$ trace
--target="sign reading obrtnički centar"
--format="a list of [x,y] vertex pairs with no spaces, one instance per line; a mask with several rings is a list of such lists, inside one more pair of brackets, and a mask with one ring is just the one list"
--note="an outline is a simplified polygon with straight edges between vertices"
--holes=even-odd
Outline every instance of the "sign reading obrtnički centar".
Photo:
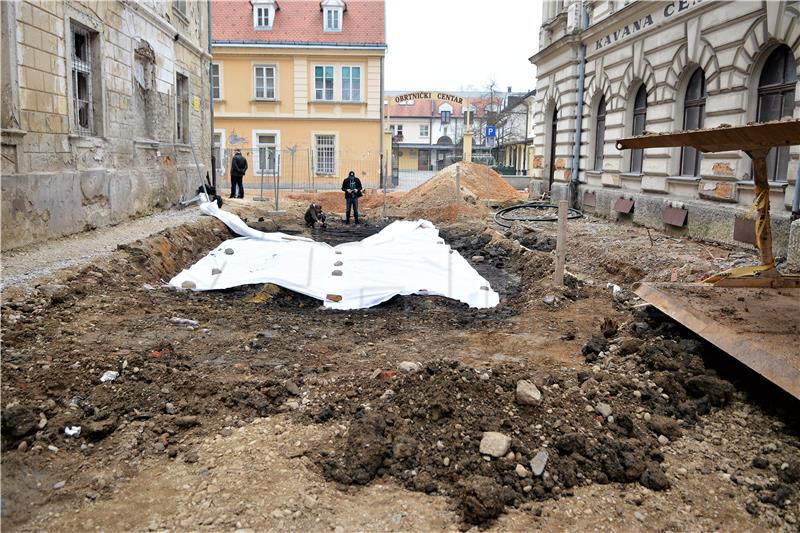
[[394,98],[395,103],[399,104],[402,102],[418,100],[431,100],[433,99],[451,102],[459,104],[463,104],[463,97],[443,92],[415,92],[413,93],[408,93],[396,96]]

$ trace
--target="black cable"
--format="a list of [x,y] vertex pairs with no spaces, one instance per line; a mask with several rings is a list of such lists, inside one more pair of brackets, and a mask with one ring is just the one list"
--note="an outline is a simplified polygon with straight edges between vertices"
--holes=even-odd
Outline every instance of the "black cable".
[[[554,222],[558,220],[558,206],[539,202],[530,202],[504,208],[496,212],[494,216],[494,221],[500,226],[506,228],[511,228],[513,222]],[[536,210],[542,213],[537,215],[507,216],[510,212],[521,209],[530,210]],[[582,212],[576,209],[568,208],[567,219],[577,219],[583,216]]]

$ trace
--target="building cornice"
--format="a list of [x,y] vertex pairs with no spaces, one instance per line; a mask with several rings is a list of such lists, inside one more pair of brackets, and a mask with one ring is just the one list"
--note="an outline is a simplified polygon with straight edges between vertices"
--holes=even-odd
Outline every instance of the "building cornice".
[[362,50],[380,50],[385,52],[388,45],[376,43],[371,44],[349,43],[297,42],[299,41],[279,41],[269,42],[240,40],[242,41],[222,40],[212,40],[212,47],[235,48],[258,48],[271,49],[282,48],[305,49],[339,49]]
[[580,44],[581,40],[580,34],[570,34],[564,36],[552,43],[529,58],[529,62],[536,64],[546,58],[557,53],[563,48],[569,46],[574,46]]

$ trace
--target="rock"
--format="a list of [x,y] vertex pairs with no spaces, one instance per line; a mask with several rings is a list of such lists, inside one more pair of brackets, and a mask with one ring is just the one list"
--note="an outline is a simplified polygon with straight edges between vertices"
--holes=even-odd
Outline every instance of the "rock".
[[769,460],[763,457],[757,457],[752,460],[752,466],[759,469],[766,469],[769,465]]
[[23,437],[35,431],[37,425],[38,417],[35,410],[32,408],[18,404],[13,404],[3,409],[0,419],[2,426],[2,432],[3,436],[9,436],[15,439]]
[[222,270],[218,268],[212,268],[212,270],[211,274],[214,275],[218,275],[222,273]]
[[603,337],[599,335],[593,335],[589,341],[582,347],[582,354],[587,362],[592,362],[598,359],[598,354],[607,350],[608,348],[608,341]]
[[70,290],[68,286],[61,284],[48,284],[50,285],[40,286],[39,290],[45,297],[49,299],[51,304],[57,304],[66,301],[70,294]]
[[26,452],[28,448],[28,444],[26,440],[25,442],[24,440],[20,442],[17,448],[18,451],[22,453]]
[[176,407],[170,402],[167,402],[165,406],[165,412],[168,414],[175,414],[177,411]]
[[721,407],[728,404],[733,397],[734,388],[731,383],[709,375],[702,375],[692,377],[686,381],[685,388],[692,396],[697,397],[708,396],[709,401],[713,406]]
[[485,257],[481,255],[472,256],[472,262],[477,263],[482,263],[485,261]]
[[178,427],[185,428],[190,428],[201,424],[197,416],[187,415],[186,416],[182,416],[175,419],[175,423]]
[[488,455],[497,458],[503,457],[509,450],[511,442],[511,438],[501,433],[495,432],[484,432],[479,446],[479,450],[482,455]]
[[553,306],[557,303],[558,300],[556,296],[551,294],[547,294],[543,299],[543,301],[546,305]]
[[664,435],[670,440],[676,440],[682,436],[682,430],[677,421],[667,417],[658,415],[649,415],[645,420],[649,429],[657,435]]
[[421,366],[419,363],[408,361],[402,361],[398,366],[399,370],[407,373],[416,372],[420,370]]
[[284,407],[289,410],[296,410],[300,408],[300,404],[301,403],[296,400],[288,400],[284,403]]
[[197,463],[199,460],[199,456],[197,452],[193,450],[190,451],[184,454],[184,462],[191,464]]
[[595,412],[599,414],[604,417],[609,417],[612,413],[612,409],[610,405],[603,402],[601,402],[595,405]]
[[395,393],[392,389],[388,389],[379,397],[384,400],[391,397],[392,395],[393,397]]
[[114,371],[108,371],[104,372],[100,379],[100,381],[104,383],[108,382],[112,382],[116,380],[118,378],[119,374],[118,372]]
[[560,436],[556,439],[554,445],[561,455],[569,455],[572,453],[584,453],[586,446],[586,438],[581,434],[574,432],[566,433]]
[[661,468],[657,463],[650,462],[639,480],[642,485],[655,491],[660,491],[668,489],[670,486],[670,482]]
[[516,402],[522,405],[536,405],[541,401],[542,395],[539,389],[532,383],[526,380],[519,380],[516,385],[516,395],[515,393]]
[[445,457],[443,460],[443,464],[446,468],[447,467],[450,465],[450,459],[449,457]]
[[498,516],[504,511],[505,503],[503,496],[505,491],[494,479],[484,476],[474,475],[463,481],[460,498],[464,521],[470,524],[481,524]]
[[65,485],[66,483],[67,482],[63,480],[58,482],[53,485],[53,489],[57,490],[62,489]]
[[234,254],[234,250],[231,248],[226,248],[224,251],[225,254],[228,255],[232,255]]
[[301,391],[299,387],[292,381],[287,381],[284,385],[284,387],[288,393],[294,396],[299,396],[301,395]]
[[659,435],[658,438],[658,440],[659,444],[664,445],[668,444],[670,441],[667,437],[663,435]]
[[115,431],[117,426],[117,418],[110,418],[105,420],[95,421],[91,421],[85,424],[82,428],[82,433],[85,433],[86,438],[93,440],[99,440],[107,436]]
[[549,456],[547,452],[542,450],[538,452],[530,462],[531,470],[534,476],[541,476],[545,469],[548,461]]
[[521,464],[517,464],[515,468],[515,471],[518,476],[518,477],[523,478],[530,476],[530,472],[522,465]]
[[641,347],[644,342],[640,339],[630,337],[626,337],[619,342],[618,347],[618,354],[621,356],[625,356],[636,353]]
[[182,282],[181,287],[184,289],[195,289],[197,284],[193,281],[189,280],[186,280]]

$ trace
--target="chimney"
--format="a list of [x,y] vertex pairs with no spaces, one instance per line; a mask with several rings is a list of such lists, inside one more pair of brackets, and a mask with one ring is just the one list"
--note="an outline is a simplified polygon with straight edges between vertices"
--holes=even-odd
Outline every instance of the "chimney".
[[508,86],[507,91],[510,94],[512,91],[512,86]]

